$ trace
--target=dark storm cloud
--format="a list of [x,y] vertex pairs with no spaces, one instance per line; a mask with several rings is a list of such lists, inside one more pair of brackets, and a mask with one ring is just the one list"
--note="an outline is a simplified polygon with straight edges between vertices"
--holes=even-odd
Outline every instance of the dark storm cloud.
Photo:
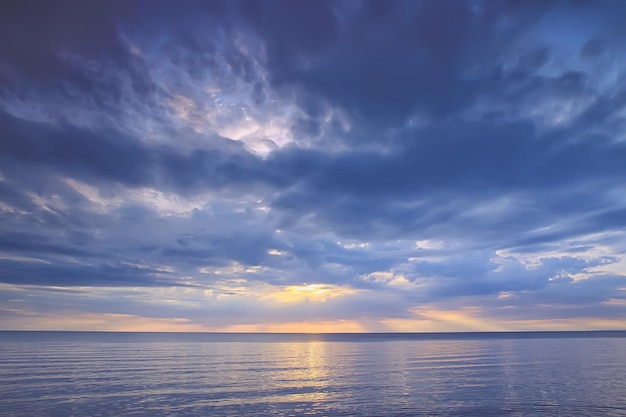
[[207,187],[219,189],[234,185],[244,188],[255,183],[279,186],[288,181],[278,173],[263,168],[260,160],[246,152],[235,153],[218,150],[195,150],[189,153],[166,146],[147,147],[133,137],[115,130],[94,131],[69,125],[53,125],[41,122],[28,122],[4,113],[0,115],[0,157],[6,164],[3,171],[20,170],[23,166],[43,167],[57,173],[99,182],[115,181],[129,186],[154,185],[169,187],[183,192],[187,190],[192,192]]
[[96,287],[155,286],[185,286],[186,284],[167,276],[164,271],[114,262],[107,262],[95,264],[77,264],[73,262],[65,262],[57,260],[52,264],[47,263],[4,260],[0,260],[0,273],[5,283],[24,285],[51,286],[83,286],[87,285]]
[[85,176],[99,178],[105,181],[118,181],[132,185],[138,185],[149,181],[151,161],[151,157],[133,138],[121,137],[119,133],[114,131],[97,132],[68,125],[57,126],[46,123],[26,122],[4,113],[0,115],[1,136],[0,143],[1,158],[5,160],[10,169],[12,165],[25,165],[44,166],[55,171],[81,177]]
[[27,77],[31,80],[44,80],[49,81],[65,75],[74,75],[79,80],[83,75],[76,73],[68,73],[62,58],[63,53],[84,55],[96,58],[103,57],[109,58],[116,57],[123,59],[126,53],[116,32],[116,19],[133,7],[130,2],[113,1],[104,3],[90,4],[74,0],[65,0],[53,2],[19,1],[8,0],[1,5],[0,30],[0,56],[5,70],[11,71],[11,75],[19,77]]
[[133,57],[119,34],[119,24],[138,13],[137,3],[115,1],[90,4],[75,0],[64,0],[52,2],[12,1],[3,2],[0,8],[0,89],[5,96],[13,95],[22,100],[33,100],[34,96],[20,97],[27,90],[50,95],[55,105],[78,99],[77,94],[85,96],[101,110],[114,117],[124,99],[125,87],[118,77],[111,77],[109,70],[114,68],[128,79],[128,86],[134,91],[142,95],[145,102],[150,102],[156,88],[144,74],[143,63]]
[[246,265],[263,265],[267,258],[267,249],[272,247],[273,238],[271,234],[263,231],[248,231],[235,232],[228,235],[215,235],[208,233],[198,237],[191,241],[186,239],[184,244],[177,242],[178,246],[164,249],[161,254],[165,260],[176,259],[189,263],[195,263],[199,266],[222,266],[227,263],[233,261]]
[[87,257],[96,256],[96,254],[91,253],[81,248],[60,245],[48,236],[25,232],[21,233],[5,233],[0,240],[0,250],[4,252],[11,252],[26,255],[34,254],[37,255],[62,255],[74,257]]
[[463,79],[465,68],[490,57],[500,40],[510,34],[496,29],[497,19],[505,7],[487,2],[478,7],[476,2],[393,2],[383,5],[379,2],[342,3],[323,1],[284,2],[258,3],[243,4],[246,15],[263,38],[268,41],[271,74],[276,85],[298,85],[363,116],[385,122],[400,121],[418,109],[443,117],[467,105],[480,90],[490,87],[480,81],[471,83]]
[[[478,98],[503,91],[534,75],[531,71],[543,66],[551,52],[544,46],[525,52],[516,70],[509,73],[501,59],[509,53],[516,38],[548,17],[563,15],[592,13],[594,21],[601,20],[612,30],[618,22],[607,13],[599,18],[591,4],[557,3],[460,1],[456,2],[414,1],[372,2],[345,3],[325,1],[306,1],[302,2],[277,1],[269,3],[244,2],[241,7],[247,20],[268,45],[270,72],[275,85],[301,86],[308,96],[302,98],[302,107],[315,118],[318,98],[337,104],[362,117],[384,124],[401,122],[417,111],[441,118],[446,118],[465,108]],[[570,70],[558,78],[553,88],[570,92],[581,87],[586,74]],[[602,53],[605,43],[592,37],[584,46],[585,55]],[[603,4],[617,14],[623,11],[623,6]]]
[[[409,234],[440,224],[457,222],[473,204],[511,193],[530,194],[524,198],[542,213],[538,216],[522,207],[514,207],[500,219],[478,219],[499,228],[528,228],[560,215],[582,213],[593,214],[584,225],[571,225],[573,234],[622,227],[621,208],[611,207],[603,195],[603,186],[607,192],[626,174],[623,162],[626,157],[626,148],[623,143],[613,143],[607,138],[571,143],[566,132],[557,136],[539,134],[527,123],[495,126],[484,123],[459,123],[452,125],[413,131],[404,146],[391,153],[353,152],[330,157],[323,161],[317,161],[318,155],[312,155],[313,162],[300,162],[300,169],[306,170],[307,165],[319,166],[323,169],[311,169],[304,182],[282,193],[273,203],[274,207],[294,215],[315,214],[316,218],[348,236],[364,238],[377,232],[368,226],[379,221],[387,226],[384,230],[391,236]],[[552,231],[549,235],[530,238],[526,243],[566,237],[567,231]],[[466,224],[468,228],[485,226],[478,224]],[[275,161],[279,163],[283,155],[277,154]]]

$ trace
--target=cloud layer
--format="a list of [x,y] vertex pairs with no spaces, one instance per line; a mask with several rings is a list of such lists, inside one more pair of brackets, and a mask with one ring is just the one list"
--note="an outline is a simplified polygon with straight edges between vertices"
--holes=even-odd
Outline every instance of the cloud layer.
[[175,5],[169,2],[111,2],[95,7],[69,0],[48,7],[20,2],[5,3],[0,13],[0,328],[296,331],[415,331],[626,328],[626,185],[626,119],[624,6],[616,2],[443,2],[436,1],[342,2],[310,1],[212,1]]

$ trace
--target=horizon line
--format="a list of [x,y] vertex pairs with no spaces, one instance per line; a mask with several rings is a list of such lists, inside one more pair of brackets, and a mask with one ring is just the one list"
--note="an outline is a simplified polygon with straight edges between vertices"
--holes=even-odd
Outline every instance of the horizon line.
[[626,332],[626,329],[610,329],[568,330],[514,330],[460,331],[422,332],[418,331],[414,332],[397,332],[393,331],[371,332],[248,332],[226,331],[157,331],[113,330],[65,330],[59,329],[53,330],[23,329],[0,329],[0,332],[36,332],[65,333],[134,333],[157,334],[222,334],[235,335],[239,334],[244,335],[249,334],[288,335],[391,335],[395,334],[400,335],[416,335],[421,334],[425,335],[448,334],[504,334],[527,333],[582,333],[605,332]]

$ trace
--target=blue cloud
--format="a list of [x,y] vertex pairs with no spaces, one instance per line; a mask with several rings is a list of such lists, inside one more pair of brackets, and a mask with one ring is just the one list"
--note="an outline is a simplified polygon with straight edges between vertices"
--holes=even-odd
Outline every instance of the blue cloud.
[[[184,317],[199,323],[207,313],[230,320],[228,324],[320,320],[361,320],[380,324],[387,319],[411,319],[420,308],[477,308],[494,318],[513,320],[574,317],[607,319],[624,307],[622,260],[625,251],[624,146],[623,37],[618,18],[625,12],[620,3],[440,2],[225,1],[193,2],[175,6],[167,2],[113,2],[93,7],[65,0],[50,8],[24,3],[3,5],[0,14],[0,279],[3,303],[15,303],[14,293],[37,287],[41,303],[28,308],[54,312],[58,286],[68,291],[61,301],[92,312]],[[339,295],[323,302],[279,303],[281,291],[310,284],[326,285]],[[168,309],[158,310],[129,289],[137,287],[158,298],[153,289],[187,288]],[[81,287],[104,294],[93,304],[84,302]],[[120,305],[108,291],[125,291],[129,305]],[[552,315],[543,305],[568,305]]]

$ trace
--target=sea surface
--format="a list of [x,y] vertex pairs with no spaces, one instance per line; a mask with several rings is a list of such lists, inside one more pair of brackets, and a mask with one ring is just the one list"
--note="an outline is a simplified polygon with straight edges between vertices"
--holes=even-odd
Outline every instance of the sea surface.
[[146,333],[34,332],[0,332],[0,416],[31,417],[147,416],[525,416],[626,416],[626,332],[379,334],[192,334]]

